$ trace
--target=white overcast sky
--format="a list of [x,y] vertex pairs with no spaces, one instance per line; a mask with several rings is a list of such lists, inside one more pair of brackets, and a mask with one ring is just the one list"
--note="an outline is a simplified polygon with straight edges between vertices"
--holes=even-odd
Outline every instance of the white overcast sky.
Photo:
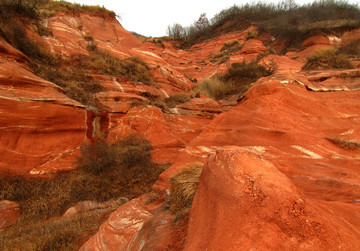
[[[217,13],[226,8],[233,6],[234,4],[239,5],[247,3],[257,2],[259,1],[247,0],[219,0],[215,1],[211,0],[179,0],[175,1],[169,0],[105,0],[101,1],[97,0],[66,0],[70,2],[88,5],[96,5],[103,6],[108,9],[113,11],[122,18],[120,22],[125,29],[129,31],[133,31],[146,36],[160,37],[166,35],[167,26],[178,23],[184,26],[188,26],[198,19],[201,13],[206,13],[209,20]],[[301,5],[313,2],[313,0],[295,0],[296,3]],[[360,0],[354,0],[347,2],[351,3],[356,3]],[[277,3],[281,1],[272,1],[272,2]],[[269,2],[271,1],[261,1],[264,2]]]

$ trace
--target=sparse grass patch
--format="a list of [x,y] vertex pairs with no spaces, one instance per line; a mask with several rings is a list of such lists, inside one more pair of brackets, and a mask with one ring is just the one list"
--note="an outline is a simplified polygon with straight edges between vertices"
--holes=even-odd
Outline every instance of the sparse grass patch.
[[56,219],[35,221],[31,220],[27,222],[19,221],[2,232],[0,236],[0,247],[2,251],[13,250],[61,250],[65,251],[70,250],[78,250],[82,244],[87,238],[96,233],[101,223],[105,220],[107,215],[115,209],[115,207],[111,207],[109,208],[82,213],[78,213],[72,216]]
[[255,31],[249,31],[245,39],[247,40],[255,38],[259,37],[257,36],[259,35],[257,30],[253,30]]
[[353,150],[360,149],[360,143],[352,141],[348,141],[337,138],[325,138],[334,144],[344,149],[349,150]]
[[93,80],[91,76],[91,72],[87,70],[78,68],[70,65],[66,65],[64,61],[62,66],[60,63],[50,64],[47,65],[42,63],[32,65],[32,67],[37,75],[58,85],[64,89],[66,95],[71,98],[87,106],[92,107],[96,107],[94,98],[94,94],[95,94],[106,89],[96,81]]
[[43,2],[39,7],[38,14],[44,17],[50,17],[56,15],[56,13],[60,12],[77,13],[83,13],[85,12],[93,16],[98,16],[104,18],[114,18],[116,14],[112,11],[110,11],[103,7],[97,6],[93,6],[83,5],[76,3],[72,3],[64,1],[55,1],[43,0],[44,4]]
[[303,69],[306,70],[333,69],[350,69],[354,68],[354,66],[346,55],[341,53],[335,49],[322,49],[316,51],[310,56],[307,58],[308,60],[306,64],[304,65]]
[[273,74],[275,70],[274,65],[267,67],[265,67],[253,61],[248,63],[243,62],[241,63],[235,63],[230,67],[226,73],[222,74],[215,75],[213,78],[204,80],[194,87],[195,91],[198,91],[204,95],[217,100],[223,99],[231,95],[236,94],[242,94],[246,92],[250,86],[250,84],[254,82],[261,77],[269,76],[269,75]]
[[[72,245],[79,240],[84,232],[76,231],[77,227],[87,228],[87,222],[91,225],[96,224],[92,221],[100,218],[94,214],[94,219],[88,218],[79,220],[75,218],[64,225],[61,221],[58,226],[52,225],[50,218],[62,215],[69,207],[75,205],[78,201],[91,200],[101,202],[122,197],[133,198],[150,191],[153,184],[157,179],[159,174],[164,171],[163,167],[152,162],[150,151],[152,147],[147,140],[138,135],[131,135],[126,138],[112,144],[101,142],[84,145],[81,150],[82,154],[78,163],[79,169],[69,172],[58,173],[54,177],[47,179],[26,178],[2,173],[0,175],[0,200],[9,200],[19,203],[22,213],[19,222],[14,225],[15,230],[8,232],[0,237],[0,245],[7,245],[6,243],[14,242],[14,246],[21,245],[14,239],[5,240],[1,239],[17,232],[21,234],[22,241],[31,247],[35,246],[39,250],[54,250],[52,249],[41,249],[46,242],[46,247],[59,247],[58,244],[64,245],[68,242]],[[61,246],[59,250],[69,250]],[[1,251],[5,249],[0,246]],[[33,229],[35,224],[37,229]]]
[[221,49],[221,51],[228,50],[231,48],[235,47],[240,45],[239,41],[236,39],[232,39],[234,40],[230,40],[224,43]]
[[82,56],[78,56],[74,58],[76,66],[81,68],[94,69],[98,70],[102,74],[115,77],[120,77],[128,79],[134,81],[149,85],[154,83],[149,70],[150,70],[149,66],[143,61],[139,58],[133,57],[123,60],[115,57],[109,54],[98,49],[96,45],[91,40],[88,44],[88,49],[90,53],[90,57]]
[[187,94],[178,94],[172,95],[166,98],[153,95],[147,93],[140,94],[149,100],[148,102],[140,101],[136,101],[131,103],[132,106],[141,106],[150,105],[155,106],[161,109],[165,113],[170,111],[170,108],[172,108],[176,107],[176,105],[185,103],[191,100],[192,96]]
[[235,39],[234,39],[224,43],[220,51],[221,52],[216,53],[211,57],[210,61],[213,63],[217,62],[218,64],[225,63],[228,59],[229,61],[229,56],[242,49],[243,45],[240,45],[239,41]]
[[173,95],[167,98],[165,98],[165,102],[166,104],[169,108],[173,108],[177,105],[180,104],[185,103],[191,100],[191,99],[190,95],[184,94],[175,94],[177,95]]

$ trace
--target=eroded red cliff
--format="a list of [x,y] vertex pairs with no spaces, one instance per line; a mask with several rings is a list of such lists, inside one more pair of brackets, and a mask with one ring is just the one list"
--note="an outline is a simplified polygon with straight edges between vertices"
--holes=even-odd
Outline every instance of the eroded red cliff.
[[[268,53],[267,42],[281,43],[273,37],[248,38],[249,32],[256,30],[253,26],[242,32],[223,35],[216,39],[196,45],[187,50],[176,49],[170,42],[163,42],[161,47],[149,42],[142,43],[134,36],[122,28],[116,20],[85,14],[60,13],[44,21],[54,34],[49,37],[42,37],[29,30],[38,41],[42,41],[56,55],[68,58],[76,54],[88,55],[87,45],[94,42],[98,48],[120,58],[139,57],[148,64],[155,83],[150,85],[122,78],[107,76],[92,69],[92,77],[105,88],[95,95],[96,111],[67,97],[62,88],[33,74],[28,65],[26,56],[1,39],[0,60],[0,142],[1,170],[29,175],[47,174],[60,170],[74,169],[79,148],[86,140],[103,139],[113,142],[132,133],[140,133],[154,145],[153,158],[158,163],[171,165],[159,178],[152,188],[157,197],[151,202],[145,194],[121,206],[111,214],[96,234],[85,243],[81,250],[139,250],[143,248],[158,250],[181,248],[187,250],[291,249],[324,250],[334,249],[359,250],[360,228],[359,206],[360,194],[360,153],[358,147],[347,148],[340,144],[359,144],[360,128],[359,112],[360,102],[360,84],[359,69],[346,70],[302,71],[306,58],[319,48],[332,48],[358,38],[358,30],[336,37],[321,35],[310,37],[304,41],[302,50],[289,52],[282,56]],[[241,98],[218,101],[191,93],[191,87],[201,80],[226,71],[232,63],[255,60],[267,65],[277,63],[275,75],[259,79]],[[186,165],[195,161],[205,162],[196,195],[187,220],[177,226],[175,218],[162,203],[169,197],[169,179]],[[155,104],[158,98],[169,98],[174,94],[192,95],[190,101],[165,109]],[[242,45],[232,53],[222,54],[224,43]],[[358,68],[359,62],[354,59],[354,63]],[[220,60],[225,55],[226,61]]]

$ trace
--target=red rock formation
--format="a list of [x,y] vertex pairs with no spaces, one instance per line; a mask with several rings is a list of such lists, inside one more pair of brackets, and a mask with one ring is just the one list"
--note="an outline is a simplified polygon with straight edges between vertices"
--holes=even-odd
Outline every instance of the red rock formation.
[[72,207],[66,210],[66,211],[63,215],[63,217],[68,217],[80,212],[85,212],[94,210],[99,209],[110,208],[116,206],[118,207],[123,204],[129,201],[127,198],[120,198],[116,200],[105,201],[107,202],[100,203],[96,201],[82,201],[77,203]]
[[104,249],[111,250],[118,250],[129,245],[132,245],[132,241],[143,226],[145,222],[151,218],[153,214],[152,212],[154,205],[148,206],[144,205],[144,201],[145,197],[135,199],[123,205],[110,215],[106,222],[101,226],[97,234],[92,237],[82,246],[80,250],[100,250]]
[[326,216],[327,212],[322,208],[317,206],[317,202],[306,198],[287,177],[276,168],[272,163],[261,156],[246,149],[238,147],[225,147],[209,157],[201,176],[200,184],[194,199],[190,215],[188,236],[185,250],[224,250],[257,249],[275,250],[282,249],[298,249],[327,250],[335,247],[349,249],[359,249],[359,243],[357,243],[358,235],[348,228],[341,226],[341,220],[334,218],[330,219]]
[[[219,250],[225,249],[236,250],[240,247],[249,248],[253,247],[270,249],[295,248],[327,249],[334,246],[340,246],[346,249],[358,249],[358,245],[360,220],[357,216],[357,202],[360,197],[357,165],[360,159],[358,151],[344,150],[326,138],[340,138],[344,140],[357,141],[360,125],[357,119],[360,91],[317,92],[309,91],[305,87],[314,84],[301,74],[288,75],[284,73],[261,79],[251,88],[238,106],[218,116],[193,140],[178,154],[174,165],[161,175],[153,191],[166,194],[168,188],[166,184],[169,178],[187,162],[198,160],[203,161],[207,153],[218,152],[209,158],[192,208],[186,250],[210,249]],[[145,224],[141,232],[149,231]],[[144,243],[150,242],[150,236],[144,239]],[[227,145],[236,145],[241,147],[227,147]],[[161,231],[170,231],[168,226]]]
[[0,111],[1,115],[0,122],[0,168],[15,173],[27,173],[36,174],[74,168],[72,163],[79,147],[85,139],[86,125],[86,113],[82,105],[64,95],[61,88],[36,76],[23,66],[10,61],[2,60],[0,64]]
[[[105,138],[110,141],[120,139],[131,133],[141,133],[154,145],[153,158],[156,162],[173,165],[161,174],[153,189],[160,197],[152,203],[147,204],[146,195],[120,206],[81,249],[88,250],[106,249],[113,250],[165,249],[176,239],[172,233],[174,216],[160,206],[168,195],[169,179],[187,163],[196,161],[207,162],[191,212],[189,226],[186,221],[177,230],[181,237],[178,241],[188,250],[259,249],[307,249],[326,250],[334,247],[349,250],[359,250],[360,226],[358,203],[360,196],[359,166],[360,158],[358,147],[352,150],[342,148],[330,139],[339,139],[345,142],[359,142],[360,132],[359,109],[360,95],[358,70],[315,72],[300,72],[307,57],[319,48],[332,48],[341,42],[334,38],[320,36],[310,37],[303,43],[304,49],[298,52],[288,52],[285,56],[269,55],[261,59],[262,64],[277,63],[276,75],[258,80],[240,100],[235,97],[218,102],[205,97],[195,98],[166,112],[148,102],[152,99],[168,97],[173,94],[190,93],[194,83],[188,79],[204,79],[227,70],[231,63],[257,59],[260,53],[268,52],[265,43],[271,37],[245,40],[254,27],[242,32],[223,35],[216,39],[196,45],[187,50],[178,50],[168,42],[162,42],[161,46],[140,42],[114,19],[81,14],[59,13],[45,21],[55,36],[43,38],[33,33],[35,39],[44,43],[59,56],[69,57],[75,54],[88,55],[86,48],[91,43],[119,58],[139,57],[149,65],[156,85],[150,86],[124,79],[105,76],[94,71],[92,77],[107,89],[95,95],[99,111],[92,111],[64,95],[61,88],[34,75],[24,63],[29,59],[0,38],[0,168],[23,174],[38,174],[73,168],[80,145],[86,140]],[[231,54],[226,62],[212,60],[213,56],[221,51],[224,43],[237,39],[242,49]],[[81,203],[70,210],[74,212],[94,207],[93,203]],[[357,32],[344,35],[341,39],[352,41],[358,36]],[[143,106],[130,106],[132,101],[144,102]],[[273,43],[282,49],[281,40]]]

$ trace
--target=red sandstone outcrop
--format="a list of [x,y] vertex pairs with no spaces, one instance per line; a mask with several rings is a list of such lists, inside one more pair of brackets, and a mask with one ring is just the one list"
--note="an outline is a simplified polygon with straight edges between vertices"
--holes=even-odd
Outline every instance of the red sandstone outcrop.
[[85,139],[86,131],[86,112],[81,104],[71,99],[64,95],[62,89],[56,85],[40,78],[35,75],[22,65],[2,59],[0,63],[0,111],[1,115],[0,122],[0,169],[7,170],[16,173],[23,173],[39,174],[46,170],[49,172],[60,170],[73,169],[73,161],[78,149]]
[[132,241],[143,226],[153,215],[154,205],[146,206],[144,203],[145,198],[144,196],[133,200],[123,205],[110,215],[106,222],[101,226],[97,234],[92,237],[82,246],[80,250],[101,250],[105,249],[110,250],[118,250],[124,249],[127,245],[132,245],[131,241]]
[[[358,201],[360,197],[359,171],[357,167],[360,163],[359,151],[343,149],[329,140],[329,138],[340,138],[346,141],[356,141],[359,137],[358,107],[360,91],[313,92],[305,88],[313,83],[303,74],[279,74],[271,77],[260,79],[248,92],[238,106],[225,113],[218,115],[200,134],[178,153],[175,164],[162,174],[153,190],[166,196],[168,192],[167,180],[186,164],[195,160],[204,161],[209,154],[196,196],[191,210],[189,228],[184,246],[186,250],[210,249],[215,250],[247,248],[255,247],[273,250],[285,248],[326,250],[333,247],[355,250],[359,248],[358,244],[360,220],[357,216]],[[145,223],[139,232],[145,246],[154,240],[152,235],[144,236],[140,233],[149,232],[149,225]],[[171,225],[167,224],[160,230],[159,236],[164,236],[171,231]],[[157,240],[156,245],[160,246],[169,241],[169,236],[164,239]],[[163,212],[156,212],[148,221],[158,218]],[[115,235],[109,231],[105,235],[103,230],[95,236]],[[132,235],[127,239],[128,243],[140,237]],[[133,244],[124,244],[123,248],[129,248]],[[102,229],[108,228],[108,223],[104,223]],[[109,247],[103,244],[102,248]]]
[[294,249],[301,250],[326,250],[334,247],[349,249],[355,249],[359,248],[357,241],[358,236],[349,229],[339,227],[339,219],[329,219],[324,209],[317,207],[316,202],[306,198],[291,181],[287,176],[282,173],[269,161],[265,159],[260,155],[240,147],[225,147],[209,157],[203,170],[199,186],[190,213],[189,226],[187,242],[184,250],[226,250],[255,249],[276,250],[281,249],[290,250]]
[[[258,80],[240,100],[236,98],[218,102],[205,97],[194,98],[165,112],[148,102],[153,98],[166,98],[173,94],[189,93],[194,83],[190,79],[200,80],[225,71],[231,63],[254,60],[268,52],[263,38],[246,40],[247,36],[254,26],[243,32],[223,35],[216,39],[198,44],[187,50],[178,50],[166,41],[160,47],[150,43],[141,43],[114,19],[104,18],[84,14],[78,15],[60,13],[44,22],[52,29],[54,36],[35,39],[45,42],[54,53],[67,57],[76,54],[88,54],[86,47],[91,43],[119,58],[139,57],[149,65],[156,85],[150,86],[124,79],[105,76],[93,71],[93,79],[99,81],[106,90],[97,94],[96,99],[99,111],[90,111],[83,105],[65,96],[61,88],[32,74],[26,64],[27,58],[4,41],[0,40],[0,169],[26,174],[39,174],[75,168],[74,162],[81,144],[86,140],[101,138],[114,141],[135,132],[140,133],[154,145],[153,158],[155,162],[173,165],[160,175],[152,190],[161,197],[149,204],[145,195],[120,206],[100,228],[98,232],[85,243],[81,250],[138,250],[142,248],[165,249],[176,237],[186,250],[261,249],[306,249],[327,250],[333,248],[348,250],[359,250],[360,222],[358,211],[360,196],[359,149],[344,149],[330,139],[338,139],[347,142],[359,142],[360,132],[359,109],[360,95],[358,70],[315,72],[300,72],[307,57],[320,48],[333,48],[344,41],[350,42],[357,38],[358,31],[339,37],[312,36],[303,43],[304,50],[289,52],[283,56],[269,54],[259,62],[266,65],[277,63],[277,74]],[[191,210],[189,225],[176,229],[178,238],[172,234],[174,216],[160,206],[169,193],[169,179],[187,163],[195,161],[207,162]],[[237,39],[242,49],[231,54],[225,62],[212,62],[213,54],[220,53],[224,43]],[[69,214],[99,206],[85,201],[71,209]],[[275,40],[274,44],[282,48],[281,42]],[[144,103],[136,106],[132,102]]]

